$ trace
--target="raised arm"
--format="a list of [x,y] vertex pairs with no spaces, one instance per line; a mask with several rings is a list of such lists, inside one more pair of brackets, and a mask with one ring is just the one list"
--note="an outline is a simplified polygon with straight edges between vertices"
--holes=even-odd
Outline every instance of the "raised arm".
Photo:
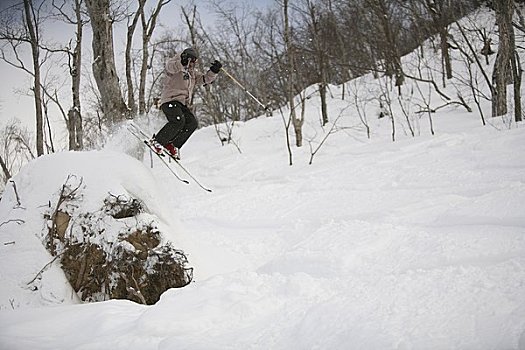
[[201,85],[205,85],[209,84],[213,82],[220,71],[221,67],[222,69],[222,64],[217,60],[215,60],[211,65],[209,70],[204,74],[200,73],[196,74],[196,84]]
[[195,74],[196,80],[196,85],[206,85],[212,83],[215,79],[217,75],[209,70],[204,74],[202,73],[197,73]]

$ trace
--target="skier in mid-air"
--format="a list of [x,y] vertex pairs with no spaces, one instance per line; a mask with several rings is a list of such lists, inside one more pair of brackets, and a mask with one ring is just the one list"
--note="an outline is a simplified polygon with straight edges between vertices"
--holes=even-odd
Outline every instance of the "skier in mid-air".
[[175,55],[168,60],[165,66],[165,74],[160,101],[160,107],[168,121],[152,139],[150,142],[157,153],[161,154],[164,148],[176,159],[180,159],[180,149],[188,139],[198,126],[198,122],[193,113],[188,108],[193,91],[196,85],[204,85],[212,83],[222,68],[222,64],[217,60],[212,63],[207,73],[203,74],[196,71],[195,66],[198,59],[198,53],[192,48],[187,48],[179,55]]

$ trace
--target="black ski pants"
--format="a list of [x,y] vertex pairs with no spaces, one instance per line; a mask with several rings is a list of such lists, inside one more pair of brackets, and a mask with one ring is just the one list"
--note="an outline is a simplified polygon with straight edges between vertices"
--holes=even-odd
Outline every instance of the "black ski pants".
[[165,115],[168,121],[160,131],[156,134],[155,138],[161,145],[166,146],[168,143],[172,143],[176,148],[181,148],[191,135],[198,127],[198,123],[195,117],[188,107],[177,101],[170,101],[161,105],[161,109]]

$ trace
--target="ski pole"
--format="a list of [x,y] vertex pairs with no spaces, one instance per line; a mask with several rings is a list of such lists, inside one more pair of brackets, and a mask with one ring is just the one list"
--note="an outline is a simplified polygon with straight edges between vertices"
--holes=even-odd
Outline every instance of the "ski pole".
[[233,81],[238,85],[252,98],[268,112],[272,113],[268,106],[265,105],[261,102],[249,91],[236,79],[229,73],[223,68],[220,69]]

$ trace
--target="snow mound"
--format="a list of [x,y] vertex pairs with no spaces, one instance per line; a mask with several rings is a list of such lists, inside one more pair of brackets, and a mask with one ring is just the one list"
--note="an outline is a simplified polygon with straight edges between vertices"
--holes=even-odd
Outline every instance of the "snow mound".
[[[78,302],[78,298],[71,288],[56,258],[64,253],[65,240],[76,247],[83,242],[96,245],[104,252],[116,251],[119,245],[113,245],[124,230],[135,236],[134,246],[123,239],[128,248],[135,251],[141,243],[136,238],[139,229],[131,229],[139,226],[158,231],[177,232],[177,223],[162,204],[166,199],[150,170],[137,160],[121,153],[95,151],[91,152],[67,152],[41,157],[27,165],[8,185],[0,203],[0,233],[3,243],[0,247],[0,261],[3,266],[14,266],[8,270],[1,271],[4,282],[1,289],[0,309],[6,309]],[[110,212],[110,208],[115,208],[114,200],[123,202],[125,198],[139,200],[142,214],[130,215],[127,219]],[[71,266],[80,255],[69,253],[62,256],[62,264],[67,260]],[[60,221],[57,213],[65,217],[65,227],[56,229],[53,225]],[[50,240],[51,231],[58,236]],[[78,277],[71,276],[71,270],[68,276],[74,280]],[[46,246],[53,255],[46,251]]]

